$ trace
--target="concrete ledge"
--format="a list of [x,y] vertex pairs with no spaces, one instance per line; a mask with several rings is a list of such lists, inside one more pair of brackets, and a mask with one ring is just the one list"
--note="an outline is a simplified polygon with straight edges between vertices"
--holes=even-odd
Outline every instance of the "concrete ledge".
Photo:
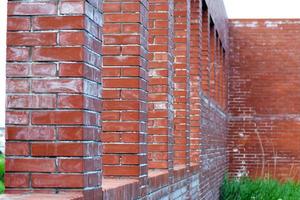
[[168,175],[168,170],[163,170],[164,169],[160,170],[149,170],[148,174],[149,182],[149,186],[150,192],[153,192],[166,186],[168,186],[168,179],[169,173]]
[[81,194],[75,193],[67,193],[53,194],[49,194],[31,193],[27,193],[25,194],[6,194],[0,195],[0,199],[3,200],[83,200],[83,196]]
[[108,178],[104,178],[102,181],[103,199],[108,200],[126,200],[135,199],[138,197],[138,193],[139,183],[137,179],[124,179]]
[[175,165],[174,168],[174,173],[175,181],[179,181],[183,179],[187,176],[187,172],[186,174],[187,169],[185,165]]
[[190,163],[190,173],[195,174],[193,173],[198,173],[200,169],[200,165],[197,163]]

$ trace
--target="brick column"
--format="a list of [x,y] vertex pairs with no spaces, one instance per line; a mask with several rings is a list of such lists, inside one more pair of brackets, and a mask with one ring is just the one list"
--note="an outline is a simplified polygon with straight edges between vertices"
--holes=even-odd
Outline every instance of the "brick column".
[[205,3],[202,6],[202,20],[201,35],[202,33],[201,42],[201,86],[202,90],[205,95],[209,95],[209,18],[208,9]]
[[7,70],[6,153],[6,186],[8,192],[25,191],[44,191],[54,193],[62,190],[73,189],[77,191],[84,191],[85,199],[99,199],[101,194],[101,167],[99,134],[100,130],[100,124],[101,58],[101,31],[102,21],[101,0],[95,1],[32,1],[28,2],[18,1],[9,1],[8,6]]
[[174,81],[175,86],[174,93],[174,104],[175,116],[174,123],[175,123],[174,138],[175,142],[174,147],[175,158],[174,159],[175,164],[184,165],[189,164],[189,147],[190,139],[189,141],[190,131],[190,119],[189,121],[190,114],[189,110],[190,110],[190,58],[189,59],[190,53],[190,0],[175,0],[174,14],[175,18],[175,59],[174,70],[175,68]]
[[200,92],[201,84],[200,86],[201,78],[201,41],[201,1],[191,1],[191,51],[190,55],[191,55],[190,61],[191,67],[190,73],[191,81],[191,102],[190,106],[191,114],[191,129],[190,138],[191,142],[190,146],[191,156],[191,163],[195,164],[199,164],[200,160],[200,117],[201,113],[200,106]]
[[224,75],[223,58],[223,47],[221,42],[219,42],[219,57],[218,61],[219,61],[218,65],[219,73],[219,81],[218,85],[219,89],[219,104],[222,109],[224,109],[224,105],[223,101],[224,97]]
[[224,74],[223,71],[223,66],[222,61],[223,57],[222,53],[223,55],[222,43],[220,43],[219,56],[219,69],[220,67],[219,72],[219,91],[220,89],[219,96],[219,103],[222,109],[224,108],[223,105],[223,100],[224,96],[223,91],[224,84],[223,83],[224,80],[223,75]]
[[148,17],[148,1],[138,1],[124,0],[120,1],[112,0],[104,0],[104,42],[103,51],[104,55],[103,62],[103,84],[104,88],[103,95],[103,132],[102,136],[103,146],[103,174],[107,177],[130,177],[139,179],[141,188],[139,196],[143,196],[146,194],[147,174],[147,146],[146,142],[147,126],[147,86],[148,82],[147,59],[148,49],[147,45],[148,41],[148,31],[147,27]]
[[210,60],[209,65],[210,63],[209,70],[209,94],[211,98],[215,100],[215,79],[215,71],[216,53],[216,33],[214,24],[210,16],[209,21],[210,26],[209,37],[209,46],[210,44],[209,52]]
[[229,61],[227,53],[227,51],[225,52],[224,48],[223,50],[223,59],[222,61],[224,71],[223,69],[223,71],[224,75],[223,73],[224,79],[224,110],[227,110],[228,108],[228,103],[229,95],[228,97],[229,93],[228,95],[229,89],[229,82],[228,84],[229,76],[229,63],[228,63]]
[[150,169],[167,169],[171,172],[173,169],[173,134],[174,126],[173,122],[174,118],[173,101],[173,87],[174,89],[173,80],[173,64],[174,60],[173,49],[173,42],[174,34],[173,30],[174,22],[173,10],[174,4],[173,0],[163,0],[159,2],[155,0],[150,0],[149,21],[149,82],[149,102],[148,107],[149,111],[148,120],[149,118],[148,125],[149,134],[148,141],[149,153],[148,157]]
[[220,64],[220,41],[218,36],[217,34],[216,41],[216,53],[215,70],[215,101],[218,105],[222,105],[220,103],[220,69],[221,71]]
[[221,76],[220,74],[221,80],[221,104],[223,109],[225,109],[225,105],[227,98],[226,94],[225,94],[227,82],[226,80],[227,80],[225,76],[226,74],[225,69],[226,71],[225,66],[225,53],[223,47],[221,47],[220,52],[221,50],[220,55],[220,60],[221,70],[222,68],[221,72]]

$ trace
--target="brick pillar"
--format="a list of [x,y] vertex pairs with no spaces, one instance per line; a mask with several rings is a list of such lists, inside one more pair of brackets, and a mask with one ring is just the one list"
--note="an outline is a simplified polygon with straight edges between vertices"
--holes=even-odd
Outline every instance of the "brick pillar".
[[214,24],[211,18],[209,18],[210,24],[209,40],[210,50],[209,48],[210,58],[209,77],[209,81],[210,97],[215,100],[215,96],[216,90],[215,85],[216,67],[216,46],[216,33]]
[[216,41],[216,50],[215,73],[215,101],[219,106],[220,104],[220,41],[218,36],[217,34]]
[[204,3],[202,6],[202,25],[201,29],[202,33],[201,42],[202,46],[201,51],[201,86],[202,90],[205,95],[209,95],[209,18],[208,9],[204,1]]
[[174,70],[175,68],[174,81],[175,86],[174,93],[174,103],[175,117],[174,124],[175,122],[174,138],[175,142],[174,149],[175,156],[174,160],[175,164],[184,165],[189,164],[189,147],[190,139],[189,141],[190,129],[189,111],[190,95],[190,57],[189,59],[190,53],[190,0],[175,0],[174,14],[175,18],[175,59]]
[[223,47],[221,42],[220,44],[220,56],[219,60],[220,70],[220,104],[223,109],[224,109],[224,105],[223,100],[224,102],[223,98],[224,99],[224,73],[223,58]]
[[54,193],[62,190],[73,189],[77,191],[84,191],[85,199],[99,199],[101,193],[100,189],[101,185],[100,132],[100,118],[101,104],[100,100],[101,82],[101,31],[102,21],[101,0],[94,1],[32,1],[28,2],[18,1],[9,1],[8,6],[7,70],[6,153],[6,186],[8,192],[36,190]]
[[220,51],[220,60],[219,58],[220,66],[220,87],[219,85],[220,89],[220,104],[223,109],[224,109],[224,101],[223,103],[224,99],[223,101],[224,97],[224,76],[223,69],[224,71],[223,64],[223,53],[222,44],[219,45],[221,45],[220,48],[221,46]]
[[224,109],[223,103],[224,95],[224,85],[223,80],[224,82],[224,78],[223,75],[224,77],[223,69],[224,71],[223,64],[223,52],[222,45],[220,42],[220,51],[219,55],[220,53],[219,62],[220,69],[219,71],[220,75],[219,73],[220,81],[219,86],[220,90],[220,94],[219,101],[221,102],[219,102],[221,106],[222,109]]
[[174,34],[173,30],[174,22],[173,10],[174,4],[173,0],[164,0],[158,1],[154,0],[150,0],[149,21],[149,91],[149,101],[148,108],[149,112],[148,119],[148,134],[149,132],[148,141],[149,152],[148,159],[150,169],[168,169],[171,175],[173,168],[173,132],[174,128],[173,91],[174,86],[173,81],[173,65],[174,61],[173,48],[173,43]]
[[190,106],[191,114],[191,129],[190,138],[191,142],[190,146],[191,154],[191,163],[195,164],[199,164],[200,160],[200,119],[201,111],[200,104],[201,72],[201,41],[201,1],[197,0],[191,2],[191,51],[190,56],[191,54],[190,62],[191,92],[191,102]]
[[225,107],[225,101],[227,97],[225,95],[226,82],[225,82],[226,80],[225,75],[224,58],[225,55],[224,54],[223,48],[221,45],[220,54],[220,68],[221,68],[220,72],[221,92],[221,98],[220,96],[221,101],[221,105],[224,110]]
[[227,57],[229,57],[226,54],[225,50],[223,48],[223,54],[222,58],[223,57],[222,61],[223,69],[224,85],[224,109],[227,110],[228,106],[228,98],[229,100],[228,93],[228,88],[229,90],[228,86],[229,82],[228,84],[229,76],[229,66]]
[[138,178],[140,181],[140,196],[146,195],[147,173],[147,145],[146,141],[147,131],[147,86],[148,82],[147,59],[148,49],[147,45],[148,41],[148,31],[147,27],[148,17],[148,1],[114,0],[104,0],[104,41],[103,52],[104,56],[103,61],[103,129],[102,139],[103,143],[103,174],[107,177],[127,177]]

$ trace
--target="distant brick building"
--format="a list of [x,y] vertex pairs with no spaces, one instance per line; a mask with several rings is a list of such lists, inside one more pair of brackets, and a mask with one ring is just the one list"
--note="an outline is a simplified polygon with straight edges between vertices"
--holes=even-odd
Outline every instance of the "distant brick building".
[[[18,196],[54,199],[111,199],[115,200],[146,199],[201,199],[214,200],[219,198],[219,188],[227,170],[233,175],[248,174],[256,176],[272,175],[297,178],[298,162],[298,105],[296,92],[299,87],[297,71],[300,63],[296,51],[299,47],[297,33],[298,20],[282,21],[236,21],[228,21],[222,0],[145,0],[141,1],[125,0],[33,0],[33,1],[8,1],[7,68],[6,141],[6,192]],[[286,136],[295,139],[290,142]],[[288,166],[282,163],[291,162]]]

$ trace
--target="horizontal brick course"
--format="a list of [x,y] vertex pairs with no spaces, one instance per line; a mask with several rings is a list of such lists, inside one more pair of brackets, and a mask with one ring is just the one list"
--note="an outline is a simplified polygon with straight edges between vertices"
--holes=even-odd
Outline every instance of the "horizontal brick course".
[[99,199],[101,182],[100,132],[101,128],[99,121],[100,115],[102,109],[100,97],[101,87],[101,53],[102,37],[100,33],[102,24],[102,11],[101,7],[102,1],[65,1],[34,1],[28,2],[12,1],[8,2],[7,67],[7,78],[6,145],[6,189],[7,193],[34,192],[42,191],[52,193],[70,189],[75,189],[81,193],[78,197],[66,196],[62,194],[61,198],[72,199]]
[[229,109],[231,117],[229,125],[229,141],[228,145],[230,156],[230,174],[237,176],[248,175],[252,177],[271,177],[283,180],[294,179],[299,180],[299,165],[298,161],[299,149],[299,138],[296,131],[299,130],[299,123],[297,119],[299,111],[299,77],[298,75],[300,58],[297,53],[299,45],[299,36],[298,32],[300,25],[299,20],[287,19],[274,19],[272,20],[231,20],[229,24],[230,30],[230,58],[231,68],[230,79]]
[[[221,63],[221,49],[227,50],[227,36],[225,24],[226,14],[221,1],[155,0],[131,1],[101,0],[17,1],[13,0],[8,3],[7,71],[6,138],[6,183],[7,193],[27,193],[20,196],[9,196],[9,198],[97,199],[218,199],[218,192],[227,164],[225,148],[226,144],[226,97],[227,70],[225,61]],[[214,22],[213,32],[209,33],[210,22]],[[207,12],[202,12],[205,3],[209,4]]]

